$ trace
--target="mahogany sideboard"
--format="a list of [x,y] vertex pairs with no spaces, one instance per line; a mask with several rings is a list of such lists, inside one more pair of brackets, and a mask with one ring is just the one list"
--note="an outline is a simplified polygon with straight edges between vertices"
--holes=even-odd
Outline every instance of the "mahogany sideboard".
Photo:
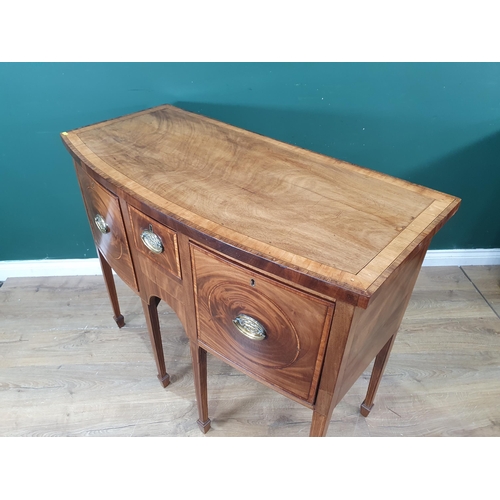
[[313,410],[310,436],[325,436],[335,406],[375,358],[366,398],[361,404],[361,414],[368,415],[431,238],[460,207],[458,198],[228,125],[169,105],[165,105],[60,134],[72,156],[117,325],[124,326],[113,279],[113,271],[141,297],[161,384],[168,386],[157,308],[162,299],[176,312],[190,341],[200,428],[205,433],[210,427],[207,391],[207,352],[291,399]]

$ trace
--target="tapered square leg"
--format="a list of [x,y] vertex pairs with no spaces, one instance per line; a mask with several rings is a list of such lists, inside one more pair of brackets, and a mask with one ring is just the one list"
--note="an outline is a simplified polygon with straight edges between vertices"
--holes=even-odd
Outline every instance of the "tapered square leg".
[[364,417],[368,416],[374,405],[373,401],[375,397],[391,351],[396,337],[396,335],[393,335],[376,356],[372,372],[366,397],[360,408],[360,412]]
[[311,424],[309,437],[324,437],[326,434],[328,429],[331,416],[323,415],[316,411],[313,411],[312,423]]
[[205,350],[201,348],[194,342],[190,342],[192,360],[195,386],[196,395],[199,417],[197,423],[203,433],[205,433],[210,429],[211,421],[208,416],[207,380],[207,354]]
[[100,249],[96,249],[98,254],[100,263],[108,293],[111,303],[114,314],[113,318],[117,324],[120,329],[125,325],[124,318],[120,311],[119,306],[113,274],[111,268],[99,250]]
[[157,368],[158,372],[158,378],[163,387],[167,387],[169,385],[170,377],[166,371],[164,357],[157,307],[160,301],[159,297],[150,297],[149,303],[142,301],[142,304],[146,320]]

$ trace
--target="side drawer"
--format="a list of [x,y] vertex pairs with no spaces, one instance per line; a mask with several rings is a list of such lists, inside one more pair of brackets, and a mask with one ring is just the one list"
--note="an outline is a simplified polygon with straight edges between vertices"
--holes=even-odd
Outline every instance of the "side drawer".
[[106,189],[77,166],[76,170],[92,232],[95,243],[113,270],[132,288],[137,291],[138,287],[130,252],[123,220],[118,198]]
[[199,345],[205,345],[208,349],[233,363],[254,378],[265,381],[309,403],[314,403],[320,373],[330,326],[334,310],[334,304],[311,296],[221,258],[192,244],[191,249],[194,272]]
[[129,206],[129,211],[130,219],[133,231],[133,240],[135,247],[139,253],[164,271],[181,280],[181,272],[179,252],[176,232],[153,219],[131,206]]

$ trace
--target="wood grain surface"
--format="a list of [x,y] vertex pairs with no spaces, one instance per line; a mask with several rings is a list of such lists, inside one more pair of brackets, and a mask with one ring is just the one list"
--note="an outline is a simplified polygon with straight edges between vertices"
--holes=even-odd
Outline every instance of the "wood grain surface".
[[[237,365],[251,376],[269,383],[309,403],[313,404],[334,308],[334,304],[311,297],[292,288],[286,287],[258,274],[219,258],[193,245],[192,250],[199,341],[214,352]],[[246,337],[233,325],[233,320],[242,313],[258,321],[265,329],[266,339],[257,341]]]
[[[166,362],[172,383],[165,389],[158,384],[155,365],[140,299],[120,279],[116,280],[121,309],[126,319],[126,327],[118,329],[110,313],[109,300],[102,277],[9,278],[0,289],[0,436],[200,436],[189,344],[179,320],[163,302],[159,305]],[[429,267],[421,271],[379,388],[375,405],[368,418],[360,416],[359,407],[365,396],[371,369],[365,371],[334,410],[326,436],[500,436],[500,320],[461,269]],[[311,411],[246,376],[209,354],[208,359],[209,410],[212,421],[207,437],[230,436],[309,436]],[[477,288],[491,289],[490,301],[498,300],[500,295],[495,285],[500,267],[491,267],[481,279]]]
[[[133,289],[139,290],[136,279],[126,232],[118,198],[96,182],[75,162],[75,166],[93,237],[96,245],[113,270]],[[108,232],[103,233],[99,230],[94,222],[95,215],[101,215],[108,227]]]
[[[143,214],[134,208],[129,206],[128,208],[132,229],[132,237],[136,250],[148,258],[163,270],[180,279],[181,277],[180,261],[178,247],[177,236],[175,232]],[[151,228],[160,239],[164,250],[159,254],[153,252],[146,247],[141,238],[142,232]]]
[[170,106],[163,106],[65,133],[62,138],[71,153],[85,163],[104,179],[143,202],[156,206],[163,212],[216,239],[308,274],[363,292],[374,291],[390,273],[393,263],[408,254],[425,238],[437,230],[456,210],[460,202],[457,198],[280,142]]

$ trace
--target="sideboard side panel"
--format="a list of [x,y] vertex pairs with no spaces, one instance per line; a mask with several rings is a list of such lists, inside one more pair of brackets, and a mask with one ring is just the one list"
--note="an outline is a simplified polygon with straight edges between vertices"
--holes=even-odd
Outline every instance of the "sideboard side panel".
[[345,370],[337,400],[338,402],[342,398],[392,336],[397,334],[399,328],[409,302],[427,250],[430,242],[430,237],[421,243],[379,289],[367,309],[357,308],[351,328],[352,343],[349,350]]

